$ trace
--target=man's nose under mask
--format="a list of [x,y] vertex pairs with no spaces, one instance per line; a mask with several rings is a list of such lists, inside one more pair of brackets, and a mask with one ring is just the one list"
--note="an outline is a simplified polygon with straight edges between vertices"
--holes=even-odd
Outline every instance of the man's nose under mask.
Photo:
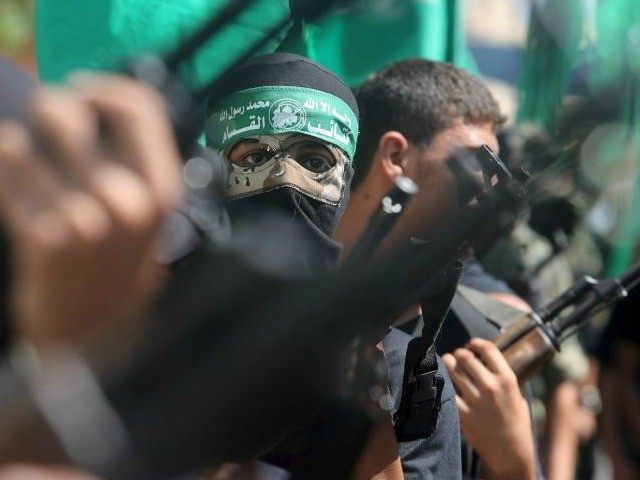
[[[275,215],[295,223],[306,237],[304,242],[308,247],[305,252],[290,252],[302,260],[310,271],[329,268],[337,264],[341,253],[341,245],[330,237],[342,212],[341,205],[331,205],[312,199],[292,188],[283,187],[268,192],[234,200],[227,202],[227,209],[233,224],[237,226],[243,223],[255,222],[257,217],[264,218],[270,215]],[[260,247],[258,238],[256,248]],[[281,248],[288,248],[285,244]]]

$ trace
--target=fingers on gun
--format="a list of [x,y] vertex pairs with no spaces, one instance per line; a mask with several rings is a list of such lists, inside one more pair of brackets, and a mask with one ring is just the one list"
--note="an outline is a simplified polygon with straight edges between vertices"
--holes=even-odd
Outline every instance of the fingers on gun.
[[491,372],[513,383],[517,383],[517,379],[513,371],[502,354],[492,342],[481,338],[473,338],[467,343],[467,348],[473,352]]
[[[30,228],[33,239],[49,246],[63,245],[70,235],[77,235],[76,239],[94,242],[110,234],[145,242],[149,240],[169,209],[176,206],[180,194],[179,159],[161,102],[153,93],[131,81],[110,77],[104,80],[84,81],[81,94],[60,89],[41,89],[35,96],[31,107],[36,142],[26,128],[14,123],[4,123],[0,128],[0,194],[2,214],[13,230],[24,233]],[[107,149],[100,140],[99,120],[107,123],[113,142]]]
[[447,354],[443,356],[443,360],[448,369],[449,374],[459,396],[466,400],[472,401],[482,395],[476,384],[468,374],[461,364],[461,356],[458,348],[453,354]]
[[165,212],[175,206],[180,196],[179,171],[180,167],[179,156],[173,133],[164,104],[159,96],[154,93],[152,89],[132,80],[121,77],[102,75],[98,78],[84,75],[74,77],[73,84],[82,95],[84,100],[97,112],[121,162],[142,178],[150,191],[153,201]]
[[451,379],[455,387],[457,393],[455,399],[460,419],[461,427],[464,432],[469,421],[474,417],[476,417],[476,413],[472,407],[479,399],[481,394],[471,380],[461,368],[458,364],[457,358],[452,354],[445,354],[442,358],[448,370]]
[[452,355],[446,355],[446,362],[453,382],[463,400],[467,402],[473,402],[485,396],[498,397],[501,391],[517,386],[517,379],[502,355],[491,342],[480,339],[474,339],[467,344],[467,348],[460,348],[454,351]]
[[[120,168],[116,163],[101,157],[98,139],[98,119],[94,112],[76,95],[71,92],[60,89],[42,89],[37,94],[31,106],[34,129],[37,136],[38,147],[46,157],[46,167],[55,175],[66,190],[66,195],[72,205],[74,211],[93,210],[95,220],[93,227],[96,236],[88,239],[98,240],[100,234],[105,235],[109,228],[113,234],[113,227],[119,224],[135,227],[135,218],[140,223],[140,210],[150,209],[149,195],[140,182],[114,182],[110,170]],[[128,201],[133,196],[134,201]],[[73,210],[69,215],[74,216]]]
[[31,136],[24,126],[14,123],[6,122],[0,125],[0,212],[7,227],[7,233],[18,241],[23,250],[27,251],[30,245],[48,249],[57,249],[65,244],[73,229],[83,232],[82,218],[85,212],[73,211],[71,216],[64,215],[66,210],[72,210],[70,205],[64,203],[66,199],[60,180],[38,157]]
[[47,170],[52,180],[58,184],[59,200],[51,207],[58,207],[74,226],[81,239],[91,242],[98,241],[106,237],[112,226],[108,206],[95,187],[94,177],[99,173],[96,148],[97,141],[96,120],[95,116],[73,93],[57,89],[43,89],[37,93],[31,106],[33,123],[39,149],[46,158],[39,157],[36,161],[41,169]]

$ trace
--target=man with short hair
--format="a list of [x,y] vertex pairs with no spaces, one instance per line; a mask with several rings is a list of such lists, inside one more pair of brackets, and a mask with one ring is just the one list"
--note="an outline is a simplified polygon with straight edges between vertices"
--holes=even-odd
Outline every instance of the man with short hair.
[[[457,149],[478,147],[484,143],[497,152],[496,130],[504,119],[495,100],[479,80],[452,65],[424,60],[408,60],[393,64],[373,74],[356,92],[361,118],[360,140],[354,164],[355,170],[350,203],[336,232],[336,238],[342,242],[345,254],[351,251],[376,209],[399,175],[407,176],[415,181],[420,190],[408,204],[403,215],[381,245],[381,249],[387,249],[406,241],[411,237],[427,237],[456,212],[454,179],[445,162]],[[462,433],[482,457],[484,477],[496,479],[509,478],[529,479],[535,477],[535,458],[529,413],[515,376],[496,347],[486,340],[474,339],[468,346],[444,357],[444,361],[458,392],[457,397],[442,364],[438,359],[438,372],[444,379],[438,416],[433,432],[425,438],[398,444],[406,479],[460,478],[460,447],[458,427],[458,412]],[[401,401],[406,347],[412,337],[395,329],[383,341],[390,368],[390,387],[396,411]],[[426,308],[437,303],[448,305],[453,290],[450,286],[441,292],[431,292]],[[398,321],[414,320],[423,313],[417,305]]]

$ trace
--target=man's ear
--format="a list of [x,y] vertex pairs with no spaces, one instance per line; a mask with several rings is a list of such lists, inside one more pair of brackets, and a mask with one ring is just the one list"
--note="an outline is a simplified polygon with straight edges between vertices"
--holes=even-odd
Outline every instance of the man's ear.
[[408,158],[407,154],[409,147],[409,143],[405,137],[400,133],[396,131],[388,131],[381,136],[378,143],[378,148],[376,154],[376,161],[381,167],[386,177],[393,181],[398,176],[404,174],[407,166]]

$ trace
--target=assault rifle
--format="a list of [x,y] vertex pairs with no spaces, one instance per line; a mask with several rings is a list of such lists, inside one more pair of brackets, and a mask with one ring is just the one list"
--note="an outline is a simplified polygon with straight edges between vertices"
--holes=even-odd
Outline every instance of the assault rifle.
[[576,332],[584,323],[601,310],[619,301],[640,284],[640,264],[633,267],[620,277],[600,281],[588,276],[584,277],[556,299],[537,311],[526,314],[505,329],[494,341],[517,376],[520,383],[524,383],[543,368],[560,349],[561,341]]
[[[31,399],[72,462],[107,479],[136,480],[167,478],[221,461],[250,459],[268,450],[297,422],[306,417],[326,399],[335,396],[337,390],[332,373],[353,337],[378,331],[419,299],[430,286],[426,280],[436,275],[467,249],[483,250],[512,226],[524,204],[523,181],[513,176],[487,147],[455,157],[449,164],[457,183],[459,214],[449,220],[427,244],[408,244],[360,268],[347,268],[305,280],[295,279],[251,261],[249,253],[205,247],[176,270],[169,287],[152,313],[149,331],[133,357],[107,372],[79,367],[74,356],[60,362],[61,379],[72,377],[80,382],[71,389],[53,374],[48,381],[37,376],[30,386]],[[134,62],[130,69],[137,77],[156,85],[166,98],[182,151],[187,153],[198,130],[191,117],[198,96],[181,88],[170,73],[175,63],[225,22],[214,20],[169,59],[147,58]],[[32,439],[38,430],[24,391],[7,391],[2,396],[5,406],[20,406],[20,417],[10,407],[2,418],[12,418],[9,442],[0,442],[1,460],[37,460],[36,441],[28,441],[28,449],[19,449],[19,438]],[[319,14],[329,2],[305,1],[295,2]],[[345,478],[350,474],[344,469],[339,473],[318,472],[306,478]],[[469,166],[474,162],[484,165],[486,183],[478,182],[477,170]],[[234,1],[220,14],[230,18],[241,1]],[[246,52],[248,57],[262,47],[258,43]],[[359,443],[367,437],[364,427]],[[364,247],[370,252],[376,241]]]
[[[360,269],[351,268],[327,273],[309,280],[294,280],[249,262],[243,253],[204,249],[175,272],[168,289],[151,315],[152,323],[134,357],[114,371],[99,373],[87,386],[88,394],[39,379],[31,383],[32,399],[72,462],[107,479],[162,479],[221,461],[250,459],[266,451],[296,423],[310,416],[325,400],[334,398],[339,390],[332,375],[353,337],[379,331],[420,298],[429,287],[427,280],[458,258],[461,250],[485,247],[512,225],[523,205],[522,183],[499,167],[489,188],[478,183],[476,171],[468,168],[469,155],[491,156],[489,149],[484,148],[451,162],[462,194],[460,212],[440,230],[441,235],[427,245],[408,244]],[[0,444],[0,459],[38,460],[25,454],[36,450],[15,450],[19,439],[33,432],[38,423],[32,414],[15,419],[8,442]],[[354,462],[368,432],[365,424],[348,453],[345,463]],[[327,471],[332,465],[324,465],[324,469],[306,478],[347,478],[347,471]],[[5,401],[20,398],[21,410],[25,410],[27,394],[16,391],[14,395],[4,394]],[[103,406],[117,418],[118,430],[107,419]],[[96,384],[103,393],[93,396]],[[254,292],[248,302],[246,292]]]

